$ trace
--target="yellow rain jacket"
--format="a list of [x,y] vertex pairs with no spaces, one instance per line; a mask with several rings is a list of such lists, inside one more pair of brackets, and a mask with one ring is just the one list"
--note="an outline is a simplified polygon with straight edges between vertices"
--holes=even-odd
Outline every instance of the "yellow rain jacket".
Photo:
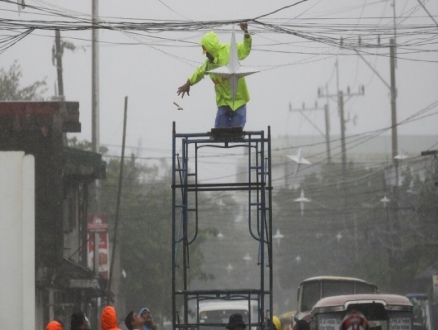
[[[223,66],[227,64],[230,50],[230,44],[220,44],[218,37],[214,32],[208,32],[199,43],[214,57],[214,62],[211,62],[208,58],[203,65],[196,69],[192,76],[189,79],[191,86],[197,83],[205,77],[205,72]],[[243,77],[239,79],[237,92],[235,98],[234,105],[233,102],[230,86],[226,78],[210,73],[209,75],[215,85],[216,99],[217,106],[229,106],[234,111],[243,105],[247,103],[250,99],[245,79]],[[239,61],[244,59],[250,54],[252,43],[252,36],[248,38],[244,38],[244,42],[236,43]]]

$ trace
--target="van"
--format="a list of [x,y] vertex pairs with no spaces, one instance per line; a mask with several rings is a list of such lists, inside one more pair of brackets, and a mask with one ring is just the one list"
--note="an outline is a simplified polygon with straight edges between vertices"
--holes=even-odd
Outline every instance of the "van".
[[228,323],[230,315],[237,313],[241,314],[243,317],[244,323],[248,325],[250,323],[255,325],[258,321],[258,303],[255,299],[250,301],[244,300],[208,300],[199,302],[199,312],[198,314],[199,318],[198,323],[201,325],[199,329],[208,330],[224,330],[227,323]]
[[361,312],[364,315],[368,322],[370,330],[413,330],[413,307],[409,299],[401,295],[387,294],[355,294],[351,295],[343,295],[324,298],[318,301],[311,310],[311,330],[338,330],[345,315],[353,311]]

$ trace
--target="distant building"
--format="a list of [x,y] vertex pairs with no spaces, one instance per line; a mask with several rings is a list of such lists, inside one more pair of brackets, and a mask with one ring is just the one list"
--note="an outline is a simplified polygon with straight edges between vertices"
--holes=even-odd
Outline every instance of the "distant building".
[[35,239],[36,329],[43,329],[48,320],[59,316],[67,325],[73,308],[80,308],[90,315],[95,315],[95,298],[104,295],[105,285],[101,278],[95,276],[93,271],[87,267],[87,232],[88,188],[96,179],[105,177],[105,164],[100,154],[68,148],[65,143],[65,132],[80,132],[81,126],[79,120],[79,102],[44,101],[40,102],[26,101],[11,101],[9,102],[0,102],[0,151],[22,151],[35,157]]

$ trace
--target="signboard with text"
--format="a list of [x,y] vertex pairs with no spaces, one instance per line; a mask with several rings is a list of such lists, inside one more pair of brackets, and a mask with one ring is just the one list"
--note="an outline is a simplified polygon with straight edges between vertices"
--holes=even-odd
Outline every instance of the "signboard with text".
[[87,217],[87,228],[88,232],[108,232],[108,225],[107,214],[99,213],[89,213]]
[[92,270],[94,267],[94,249],[95,235],[96,233],[99,239],[98,260],[98,264],[99,274],[103,279],[108,279],[109,271],[109,250],[108,227],[107,214],[98,213],[88,214],[87,232],[88,231],[87,237],[88,241],[88,265]]

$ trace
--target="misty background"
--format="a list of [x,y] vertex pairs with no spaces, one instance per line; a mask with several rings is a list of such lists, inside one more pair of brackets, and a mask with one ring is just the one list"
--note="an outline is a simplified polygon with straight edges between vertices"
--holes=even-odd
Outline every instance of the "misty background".
[[[246,78],[251,100],[248,104],[246,131],[266,130],[270,125],[273,141],[274,235],[278,228],[284,237],[274,241],[274,299],[278,313],[295,309],[296,289],[300,281],[307,277],[319,275],[341,275],[362,277],[377,284],[384,291],[398,292],[417,275],[429,267],[436,247],[436,212],[436,194],[430,184],[437,173],[435,163],[418,158],[422,150],[437,149],[438,31],[436,23],[416,0],[381,1],[311,0],[289,7],[292,1],[226,0],[215,2],[198,0],[184,1],[124,1],[106,0],[99,3],[100,23],[109,28],[100,30],[100,144],[108,149],[104,156],[108,162],[118,160],[121,152],[124,96],[128,96],[127,147],[137,164],[150,175],[138,174],[138,181],[148,189],[147,198],[152,195],[165,212],[157,216],[144,210],[135,214],[135,221],[145,221],[144,237],[148,231],[157,240],[165,240],[153,225],[156,218],[165,219],[172,205],[158,194],[157,179],[164,194],[170,193],[169,168],[172,155],[172,122],[176,123],[177,132],[207,132],[213,127],[216,109],[213,85],[208,77],[191,88],[190,96],[177,97],[176,91],[205,59],[198,42],[207,31],[214,30],[222,43],[229,43],[234,26],[238,42],[244,35],[232,21],[248,20],[253,40],[251,55],[240,64],[259,68],[260,72]],[[246,214],[240,205],[245,197],[238,194],[210,194],[204,198],[206,212],[202,226],[205,232],[198,246],[200,271],[206,275],[193,279],[192,287],[251,286],[257,279],[257,250],[247,231]],[[62,40],[74,44],[74,50],[65,49],[63,56],[64,90],[67,101],[79,101],[82,133],[67,135],[78,140],[91,140],[91,30],[70,30],[67,23],[61,33]],[[56,68],[53,63],[54,30],[36,29],[26,37],[2,52],[2,68],[7,69],[16,61],[21,66],[23,86],[46,78],[48,98],[56,94]],[[394,37],[394,26],[397,40],[396,73],[399,153],[409,157],[401,167],[400,186],[406,187],[398,205],[404,206],[401,223],[392,230],[391,238],[386,222],[390,217],[380,201],[395,185],[392,169],[390,90],[381,79],[390,84],[389,39]],[[16,3],[1,1],[0,8],[4,19],[33,22],[38,21],[79,23],[91,21],[91,1],[27,1],[28,7],[19,12]],[[214,150],[205,152],[199,163],[203,181],[238,181],[245,168],[243,154],[236,152],[221,153]],[[352,97],[345,103],[346,129],[350,182],[350,208],[346,217],[340,202],[344,193],[339,185],[340,149],[340,121],[336,99],[318,96],[318,88],[324,94],[335,95],[340,89],[346,96],[363,90],[364,94]],[[321,108],[328,103],[332,144],[333,168],[326,164],[325,141],[318,130],[325,130],[324,111],[305,111],[306,119],[297,109]],[[401,254],[396,269],[406,275],[397,283],[391,283],[387,270],[387,249]],[[112,22],[133,22],[157,22],[157,31],[137,31],[111,26]],[[294,178],[295,164],[286,157],[297,153],[299,147],[313,165],[302,167]],[[302,188],[311,201],[302,214],[299,203],[293,202],[300,194]],[[437,20],[438,1],[423,1],[428,11]],[[433,249],[417,250],[414,243],[419,240],[435,243]],[[130,182],[124,184],[125,193],[137,191]],[[172,24],[181,24],[179,32],[165,29]],[[269,29],[255,21],[259,21],[282,29]],[[17,30],[5,29],[4,34],[15,34]],[[177,102],[184,110],[178,111],[173,102]],[[118,166],[108,167],[116,175]],[[158,206],[149,201],[147,205],[152,209]],[[125,241],[133,237],[126,231]],[[154,257],[156,263],[165,259]],[[129,218],[128,207],[123,213]]]

